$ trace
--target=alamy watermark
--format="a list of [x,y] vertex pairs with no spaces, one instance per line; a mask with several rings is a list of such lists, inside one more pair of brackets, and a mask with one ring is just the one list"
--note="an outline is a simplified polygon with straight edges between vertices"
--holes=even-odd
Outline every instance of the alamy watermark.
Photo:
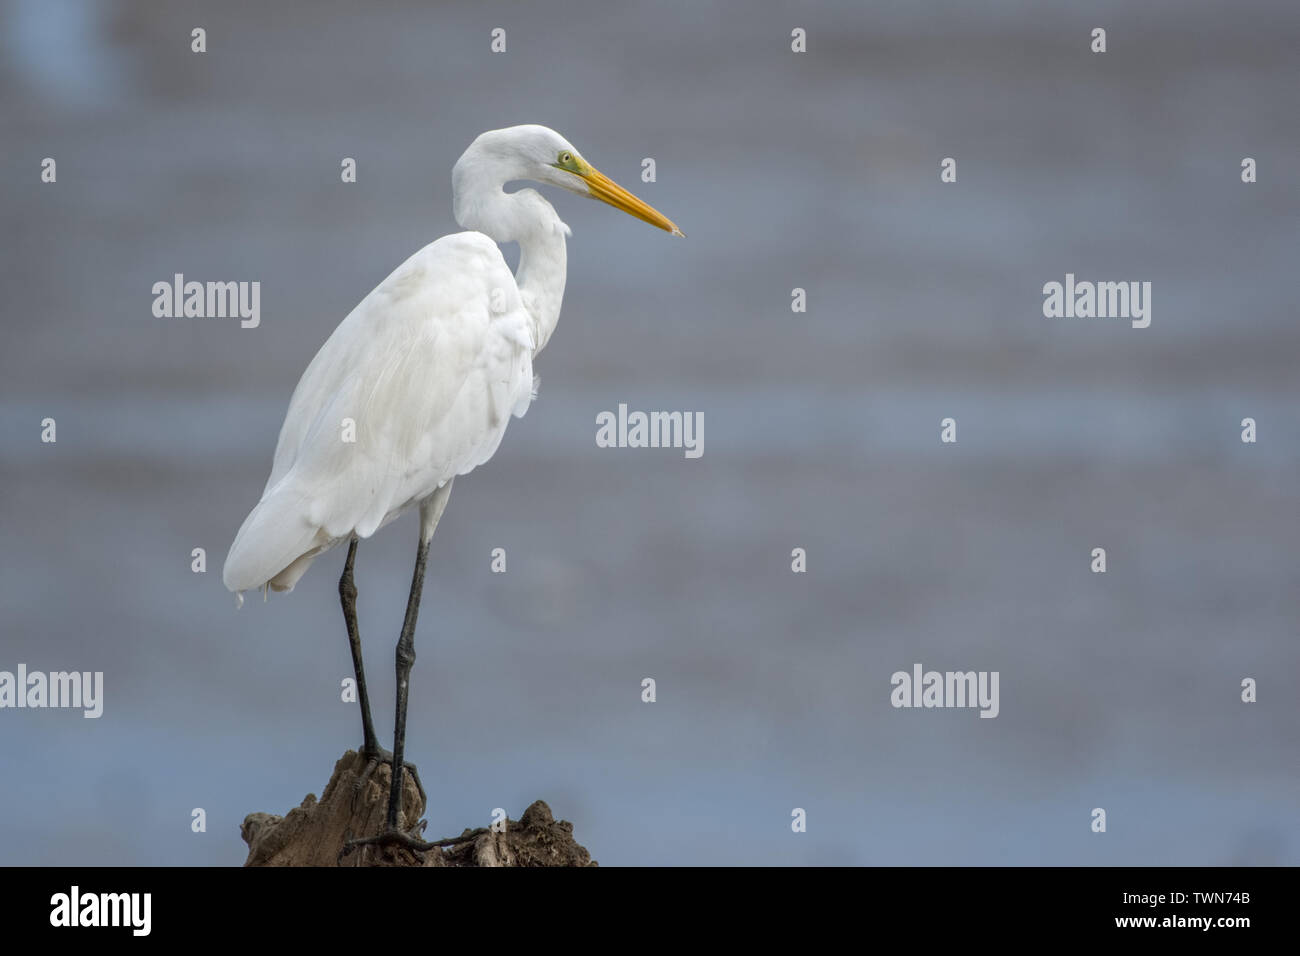
[[683,448],[685,458],[699,458],[703,453],[703,412],[657,411],[653,412],[629,411],[627,404],[619,403],[617,412],[603,411],[596,415],[596,443],[599,448]]
[[1064,283],[1053,281],[1043,285],[1043,315],[1050,318],[1115,318],[1130,319],[1132,328],[1148,328],[1152,319],[1151,309],[1152,283],[1148,281],[1104,281],[1100,282],[1076,281],[1074,273],[1067,273]]
[[980,671],[954,672],[923,671],[921,663],[915,663],[911,672],[897,671],[891,677],[891,705],[896,708],[980,708],[980,718],[996,718],[999,713],[999,672]]
[[151,931],[151,893],[83,893],[78,885],[73,885],[68,893],[56,893],[51,898],[50,925],[54,927],[127,927],[136,937],[148,936]]
[[211,281],[204,283],[196,281],[185,281],[183,274],[177,273],[171,282],[161,281],[154,283],[151,291],[155,297],[152,308],[153,316],[161,318],[216,318],[239,317],[242,328],[256,328],[260,323],[260,281]]
[[0,708],[63,708],[82,709],[84,718],[99,718],[103,712],[103,672],[29,672],[25,664],[19,663],[16,672],[0,671]]

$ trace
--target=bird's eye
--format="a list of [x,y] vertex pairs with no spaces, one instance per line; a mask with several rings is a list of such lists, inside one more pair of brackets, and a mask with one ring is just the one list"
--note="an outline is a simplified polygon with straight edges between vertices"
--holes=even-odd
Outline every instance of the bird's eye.
[[559,155],[559,162],[564,165],[568,165],[572,163],[573,158],[571,152],[565,151]]

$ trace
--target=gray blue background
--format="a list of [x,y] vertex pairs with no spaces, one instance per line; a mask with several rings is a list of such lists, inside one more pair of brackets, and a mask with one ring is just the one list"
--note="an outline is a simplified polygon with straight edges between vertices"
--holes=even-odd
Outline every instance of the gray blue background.
[[[360,738],[356,710],[338,699],[350,663],[335,590],[343,553],[322,557],[293,593],[236,609],[219,575],[232,536],[260,493],[292,385],[333,327],[394,265],[451,230],[450,166],[481,130],[542,122],[683,226],[684,242],[568,193],[550,197],[573,230],[564,315],[539,365],[540,397],[488,465],[459,482],[435,540],[419,633],[408,746],[430,792],[430,834],[444,835],[544,797],[602,864],[1259,864],[1300,862],[1296,459],[1300,449],[1295,308],[1300,9],[1290,2],[430,4],[148,3],[0,2],[0,316],[0,669],[103,670],[106,713],[0,711],[0,863],[236,865],[245,857],[237,826],[249,811],[284,812],[323,787],[336,758]],[[359,549],[360,618],[382,735],[391,732],[391,669],[417,531],[407,516]],[[1001,716],[891,708],[889,676],[913,665],[1001,672]],[[1041,288],[1065,277],[1153,282],[1153,324],[1043,318]],[[179,271],[191,279],[261,281],[262,323],[153,318],[151,287]],[[705,454],[595,447],[595,414],[618,406],[704,412]],[[959,420],[959,444],[938,443],[942,417]],[[958,158],[958,183],[939,183],[939,160]],[[1241,157],[1258,159],[1259,183],[1240,183]],[[507,29],[508,53],[489,54],[489,30]],[[1089,52],[1092,27],[1107,28],[1109,53]],[[1108,548],[1108,574],[1087,570],[1095,546]],[[808,574],[790,573],[791,548],[807,548]],[[1245,676],[1259,679],[1259,703],[1239,702]],[[191,27],[206,27],[208,53],[190,53]],[[359,182],[339,182],[342,157],[357,158]],[[38,181],[43,157],[57,158],[57,185]],[[1238,440],[1244,416],[1259,421],[1258,444]],[[789,52],[794,26],[807,28],[809,53]],[[658,703],[640,703],[642,677],[657,678]],[[207,548],[209,572],[190,572],[191,548]],[[494,547],[508,550],[508,574],[489,573]],[[45,416],[58,420],[58,444],[38,441]],[[1091,808],[1108,810],[1108,833],[1090,832]],[[808,289],[808,313],[790,313],[794,286]],[[808,833],[791,833],[791,808],[808,810]],[[657,159],[658,182],[638,181],[645,156]],[[207,810],[207,833],[190,832],[191,808]]]

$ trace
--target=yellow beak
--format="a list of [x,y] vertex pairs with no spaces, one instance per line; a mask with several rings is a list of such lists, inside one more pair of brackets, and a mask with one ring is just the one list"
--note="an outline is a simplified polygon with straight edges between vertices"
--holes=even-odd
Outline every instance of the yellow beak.
[[641,220],[680,237],[685,236],[673,222],[649,205],[618,185],[594,168],[589,167],[579,174],[587,184],[590,195]]

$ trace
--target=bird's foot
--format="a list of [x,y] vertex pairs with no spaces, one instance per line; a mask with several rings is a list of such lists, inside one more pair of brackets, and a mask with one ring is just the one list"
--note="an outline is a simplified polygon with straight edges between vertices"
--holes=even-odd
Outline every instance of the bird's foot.
[[340,851],[338,858],[340,862],[355,849],[366,846],[398,847],[420,854],[439,848],[455,846],[469,842],[488,831],[488,827],[465,831],[461,836],[426,842],[416,837],[416,833],[422,833],[424,824],[422,823],[408,832],[397,829],[389,829],[377,836],[347,840]]
[[[366,764],[362,772],[357,779],[354,788],[357,793],[364,789],[377,767],[381,764],[388,764],[391,768],[393,761],[393,754],[377,744],[371,744],[362,746],[360,753],[366,760]],[[418,789],[423,805],[428,806],[427,794],[423,786],[416,766],[408,761],[403,760],[403,768],[409,772]]]
[[378,835],[371,837],[350,839],[345,842],[339,854],[340,861],[356,849],[367,846],[384,847],[398,847],[420,854],[434,848],[434,844],[424,842],[416,836],[422,833],[422,823],[408,832],[397,829],[388,829]]

